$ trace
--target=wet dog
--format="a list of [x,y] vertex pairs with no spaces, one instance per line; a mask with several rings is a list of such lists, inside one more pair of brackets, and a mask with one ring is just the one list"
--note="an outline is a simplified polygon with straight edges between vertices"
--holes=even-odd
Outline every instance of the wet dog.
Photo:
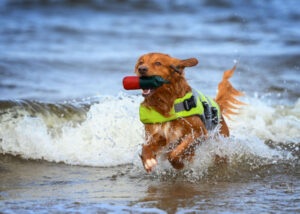
[[194,154],[195,148],[199,143],[199,139],[205,139],[209,130],[213,129],[219,123],[219,133],[225,136],[230,136],[228,127],[223,116],[229,117],[230,114],[236,114],[233,110],[238,108],[237,105],[243,104],[234,97],[243,95],[233,87],[228,80],[233,74],[235,68],[224,72],[223,79],[218,86],[218,94],[214,100],[191,88],[184,77],[184,68],[194,66],[198,64],[197,59],[193,58],[182,60],[168,56],[170,55],[158,53],[149,53],[139,58],[135,67],[135,72],[138,77],[145,77],[160,76],[170,83],[164,84],[160,87],[156,88],[143,89],[142,95],[144,96],[144,100],[141,104],[140,109],[140,117],[145,126],[146,141],[143,145],[142,150],[141,157],[145,170],[149,173],[158,164],[157,159],[157,155],[165,148],[170,148],[166,155],[172,166],[177,169],[182,169],[186,160],[191,161]]

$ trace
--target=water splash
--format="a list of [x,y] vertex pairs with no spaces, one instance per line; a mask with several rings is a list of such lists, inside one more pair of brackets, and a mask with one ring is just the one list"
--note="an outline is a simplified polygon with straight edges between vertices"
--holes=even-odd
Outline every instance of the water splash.
[[[86,109],[86,115],[80,122],[73,120],[58,121],[51,113],[47,114],[31,114],[25,109],[14,109],[18,114],[11,109],[0,116],[0,150],[4,154],[18,155],[27,159],[42,159],[55,162],[63,162],[69,164],[107,167],[125,164],[133,164],[139,171],[143,171],[138,154],[141,150],[141,145],[144,141],[144,129],[138,117],[138,108],[141,98],[121,94],[116,97],[103,97]],[[246,164],[252,169],[257,167],[282,161],[293,162],[297,157],[300,139],[300,125],[299,121],[300,99],[292,106],[269,106],[255,98],[248,98],[248,104],[233,121],[228,121],[232,135],[230,138],[212,137],[198,147],[194,162],[189,164],[189,168],[198,176],[206,174],[214,164],[215,155],[227,157],[228,161],[232,166]],[[172,169],[168,161],[160,160],[160,164],[156,170],[157,174],[163,174]],[[290,150],[285,148],[275,147],[265,143],[267,141],[286,144],[293,143],[294,147]],[[45,121],[51,121],[52,127]]]

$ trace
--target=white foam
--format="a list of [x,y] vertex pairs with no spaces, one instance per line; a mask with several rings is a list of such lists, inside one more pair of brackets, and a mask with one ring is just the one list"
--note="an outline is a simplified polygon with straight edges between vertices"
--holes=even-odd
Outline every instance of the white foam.
[[1,137],[0,147],[3,153],[7,153],[15,155],[20,155],[25,158],[38,159],[43,159],[56,162],[64,162],[70,164],[75,164],[95,166],[108,166],[132,163],[134,158],[136,158],[139,146],[143,141],[143,127],[137,115],[139,102],[132,97],[122,97],[107,97],[99,103],[92,105],[84,122],[80,124],[75,124],[71,122],[65,124],[61,131],[56,133],[50,133],[42,118],[32,118],[28,116],[15,119],[11,118],[4,123],[0,123],[0,139]]
[[[135,96],[121,95],[117,97],[107,97],[96,104],[92,105],[85,120],[81,123],[67,122],[61,127],[51,131],[41,116],[31,117],[25,112],[21,112],[25,115],[15,118],[10,114],[1,115],[2,121],[0,125],[0,151],[5,154],[19,155],[25,158],[36,159],[44,159],[48,161],[61,162],[72,164],[95,166],[114,166],[122,164],[134,164],[139,169],[143,169],[138,155],[141,149],[141,145],[144,141],[144,128],[139,120],[138,111],[139,104],[142,99]],[[293,158],[288,152],[272,149],[263,142],[267,140],[272,140],[278,142],[291,142],[300,143],[300,125],[299,121],[300,101],[291,107],[271,107],[254,98],[249,98],[247,102],[249,103],[233,121],[228,121],[232,135],[229,139],[212,138],[198,147],[195,162],[190,166],[204,173],[212,165],[215,155],[227,156],[232,163],[244,159],[254,159],[259,158],[268,162]],[[158,171],[162,169],[171,168],[169,163],[165,161],[158,167]]]
[[290,107],[282,106],[277,106],[273,107],[268,105],[257,99],[249,98],[245,102],[249,104],[241,110],[239,115],[233,118],[235,120],[229,122],[230,127],[233,135],[238,136],[255,136],[263,140],[271,140],[275,142],[294,142],[298,143],[300,140],[300,99],[296,102],[294,106]]

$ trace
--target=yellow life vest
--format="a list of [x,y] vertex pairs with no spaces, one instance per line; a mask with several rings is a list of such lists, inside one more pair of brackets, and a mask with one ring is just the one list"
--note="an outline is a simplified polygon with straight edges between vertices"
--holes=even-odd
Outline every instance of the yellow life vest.
[[204,124],[207,130],[212,130],[219,123],[221,118],[221,114],[219,106],[213,99],[196,90],[192,90],[194,91],[187,93],[184,97],[176,99],[172,108],[169,114],[171,117],[166,117],[161,114],[151,107],[147,107],[141,104],[139,109],[140,119],[142,123],[147,124],[163,123],[181,118],[192,116],[199,116]]

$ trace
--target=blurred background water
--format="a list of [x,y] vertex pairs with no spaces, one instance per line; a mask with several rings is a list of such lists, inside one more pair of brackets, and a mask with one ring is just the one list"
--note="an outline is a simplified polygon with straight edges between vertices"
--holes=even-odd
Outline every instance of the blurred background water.
[[[245,0],[241,1],[219,0],[169,0],[163,1],[113,0],[1,0],[0,5],[0,153],[0,212],[23,212],[131,212],[178,213],[195,212],[268,212],[295,213],[300,211],[299,154],[300,142],[300,2],[280,0]],[[139,91],[128,92],[122,89],[122,77],[133,74],[135,63],[139,56],[149,52],[162,52],[178,58],[196,57],[199,61],[198,66],[186,70],[186,76],[192,86],[213,97],[224,70],[229,69],[238,61],[238,66],[232,81],[235,87],[248,95],[244,100],[248,105],[236,120],[229,122],[233,137],[228,140],[209,141],[198,149],[198,158],[191,167],[182,172],[173,171],[166,162],[151,175],[146,175],[138,157],[143,141],[143,127],[138,118],[138,107],[141,99]],[[212,165],[214,153],[229,156],[229,167],[219,168]]]
[[200,1],[149,1],[145,2],[137,0],[120,1],[90,0],[1,0],[0,15],[0,91],[2,99],[25,98],[52,101],[86,97],[98,94],[115,94],[122,90],[121,81],[122,77],[132,73],[136,60],[140,55],[150,52],[163,52],[179,58],[195,57],[199,59],[199,65],[187,72],[187,76],[195,86],[200,85],[211,94],[215,94],[215,85],[220,80],[223,70],[231,68],[235,59],[239,61],[239,76],[236,84],[247,93],[271,94],[285,100],[295,101],[299,97],[300,47],[300,30],[299,25],[300,15],[298,2],[277,0],[271,1],[230,1],[226,0]]

